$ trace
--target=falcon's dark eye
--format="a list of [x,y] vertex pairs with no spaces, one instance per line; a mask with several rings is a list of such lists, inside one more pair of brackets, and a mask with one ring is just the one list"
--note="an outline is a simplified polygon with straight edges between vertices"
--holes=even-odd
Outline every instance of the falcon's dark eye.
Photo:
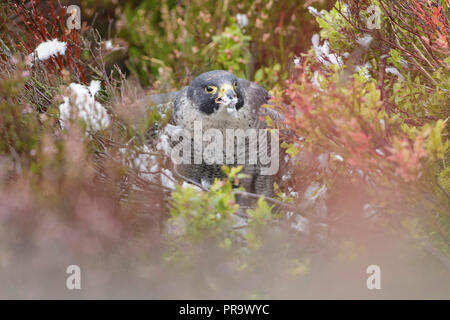
[[236,89],[238,85],[236,81],[233,83],[233,84]]
[[207,86],[206,85],[205,90],[207,93],[211,93],[213,94],[217,92],[217,87],[215,86]]

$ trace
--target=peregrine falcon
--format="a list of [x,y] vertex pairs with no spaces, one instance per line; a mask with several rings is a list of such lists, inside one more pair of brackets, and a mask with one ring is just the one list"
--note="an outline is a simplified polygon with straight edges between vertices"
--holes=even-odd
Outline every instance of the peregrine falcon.
[[[248,132],[252,129],[266,132],[266,124],[261,118],[268,114],[273,117],[275,111],[260,107],[268,103],[270,96],[268,92],[260,86],[247,80],[241,79],[229,72],[220,70],[205,72],[197,77],[186,87],[169,95],[174,104],[173,109],[172,121],[178,128],[182,128],[190,133],[189,137],[194,137],[199,122],[203,133],[211,129],[218,133],[219,139],[223,139],[215,150],[210,150],[221,158],[224,164],[231,166],[243,165],[242,172],[246,177],[240,180],[240,184],[249,192],[269,196],[273,196],[273,175],[262,174],[263,165],[259,162],[249,161],[253,155],[249,149],[253,142],[259,152],[274,153],[269,149],[273,148],[269,138],[269,143],[264,145],[253,135],[246,135],[243,139],[233,138],[233,157],[231,161],[225,162],[227,156],[225,148],[226,144],[225,137],[230,129]],[[200,163],[195,161],[196,155],[201,154],[205,151],[204,140],[199,149],[192,138],[190,157],[190,162],[177,165],[177,170],[184,176],[204,186],[208,186],[212,184],[215,178],[223,178],[222,163],[209,163],[203,159]],[[151,99],[157,103],[161,102],[161,96]],[[244,163],[237,161],[244,158]]]

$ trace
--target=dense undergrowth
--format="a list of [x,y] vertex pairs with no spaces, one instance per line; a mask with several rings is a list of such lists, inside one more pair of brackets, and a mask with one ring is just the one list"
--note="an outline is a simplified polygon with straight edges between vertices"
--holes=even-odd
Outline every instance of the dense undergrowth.
[[[81,0],[82,29],[66,30],[64,9],[55,2],[11,1],[0,8],[0,267],[5,271],[0,277],[9,287],[0,296],[40,296],[42,283],[22,284],[23,273],[40,272],[49,296],[59,295],[66,266],[78,263],[88,274],[85,294],[89,297],[119,297],[127,294],[150,297],[233,297],[252,298],[329,296],[342,297],[367,294],[362,289],[332,290],[326,285],[340,287],[341,283],[326,280],[327,266],[343,275],[360,274],[362,284],[367,263],[376,264],[372,253],[387,266],[397,251],[411,253],[420,264],[436,263],[448,271],[450,252],[450,181],[448,128],[450,77],[448,5],[447,1],[274,1],[270,0],[230,1],[100,1]],[[197,75],[211,69],[224,69],[263,85],[273,94],[272,106],[284,115],[282,146],[286,152],[275,186],[276,198],[260,198],[255,208],[238,211],[236,181],[240,177],[238,168],[224,168],[228,177],[204,191],[182,182],[164,152],[164,128],[170,120],[170,109],[142,104],[144,95],[183,88]],[[65,43],[64,53],[43,58],[35,50],[42,43],[53,38]],[[412,262],[410,255],[400,256],[398,270]],[[378,6],[381,20],[375,21],[368,5]],[[418,294],[441,296],[446,288]],[[94,106],[92,111],[83,110],[86,103]],[[269,126],[280,125],[267,118]],[[379,22],[379,28],[368,27]],[[123,287],[135,289],[132,294]]]

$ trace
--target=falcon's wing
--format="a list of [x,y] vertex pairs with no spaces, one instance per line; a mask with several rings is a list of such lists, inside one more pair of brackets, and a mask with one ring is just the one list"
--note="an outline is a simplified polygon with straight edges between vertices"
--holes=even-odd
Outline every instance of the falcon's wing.
[[255,116],[259,114],[259,110],[261,105],[269,103],[270,96],[268,92],[262,87],[253,82],[243,79],[239,79],[239,84],[241,89],[244,93],[245,104],[250,106],[253,114],[254,111]]
[[171,123],[174,119],[174,116],[180,103],[181,103],[180,99],[185,96],[188,87],[184,87],[183,89],[176,91],[165,93],[150,95],[148,95],[140,99],[139,103],[144,105],[148,108],[150,106],[157,106],[158,110],[165,113],[168,109],[172,111],[172,118],[170,119]]
[[146,97],[142,98],[142,103],[146,104],[147,105],[151,104],[154,105],[160,105],[169,103],[173,103],[179,94],[182,90],[178,90],[180,91],[175,91],[167,93],[157,94],[145,96]]
[[[252,113],[256,122],[256,128],[266,128],[267,126],[265,121],[260,119],[269,116],[277,128],[285,135],[292,135],[292,130],[285,128],[284,121],[284,115],[273,108],[269,107],[260,107],[263,105],[272,105],[269,101],[271,97],[269,93],[263,88],[255,83],[240,78],[240,84],[244,91],[247,101],[244,103],[248,103],[253,111]],[[257,175],[255,181],[252,182],[257,194],[258,193],[269,195],[272,187],[272,183],[271,176],[267,176]],[[284,148],[279,148],[279,168],[276,179],[278,184],[283,181],[282,177],[291,171],[291,162],[286,162],[286,152]]]
[[243,79],[239,79],[240,86],[244,92],[246,101],[244,102],[249,105],[255,120],[268,115],[274,122],[282,123],[284,119],[282,114],[281,114],[274,109],[269,107],[262,108],[261,106],[266,104],[270,104],[269,99],[270,101],[271,96],[264,88],[253,82]]

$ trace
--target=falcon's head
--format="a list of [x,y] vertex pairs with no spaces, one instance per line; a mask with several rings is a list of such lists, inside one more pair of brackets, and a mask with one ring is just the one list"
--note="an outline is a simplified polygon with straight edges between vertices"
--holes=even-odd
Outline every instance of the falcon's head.
[[217,111],[220,111],[222,108],[227,110],[231,114],[235,115],[238,110],[243,107],[244,103],[243,93],[241,91],[239,79],[234,75],[232,73],[220,70],[214,70],[202,74],[192,81],[188,88],[187,97],[199,111],[205,114],[210,115]]

